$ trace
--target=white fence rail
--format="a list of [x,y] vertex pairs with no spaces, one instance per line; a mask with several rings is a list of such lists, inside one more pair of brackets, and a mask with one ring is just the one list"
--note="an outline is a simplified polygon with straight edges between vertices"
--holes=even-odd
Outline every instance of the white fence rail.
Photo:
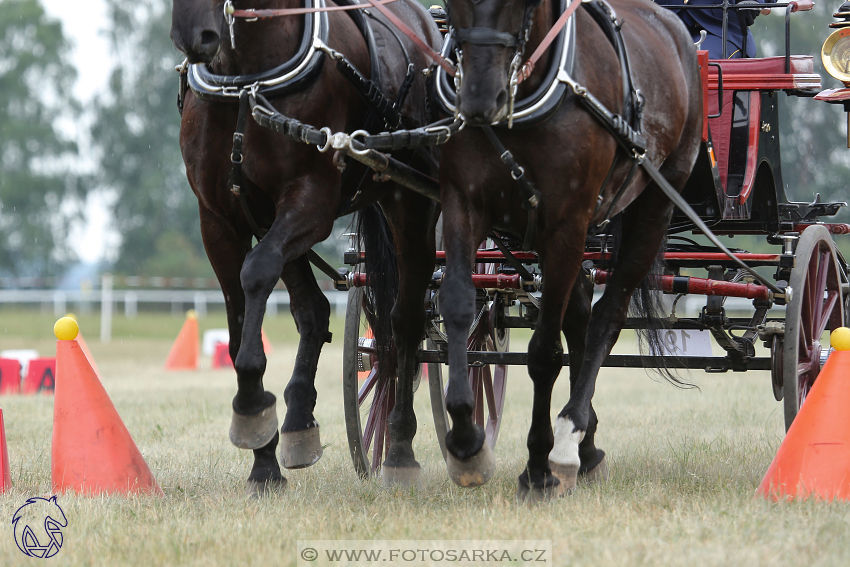
[[[224,305],[224,297],[220,290],[135,289],[127,290],[114,290],[109,281],[105,281],[99,290],[64,290],[30,289],[20,290],[0,289],[0,304],[12,304],[52,306],[54,315],[58,318],[72,310],[69,306],[77,306],[85,313],[95,306],[100,309],[101,319],[101,341],[106,343],[111,340],[112,319],[116,306],[123,305],[124,317],[133,318],[137,315],[140,304],[171,305],[172,313],[178,313],[189,307],[193,308],[199,317],[205,317],[208,305]],[[289,293],[284,290],[274,290],[267,301],[266,316],[276,317],[280,308],[288,308],[290,301]],[[346,313],[347,293],[330,290],[324,292],[335,311],[336,315],[342,317]]]

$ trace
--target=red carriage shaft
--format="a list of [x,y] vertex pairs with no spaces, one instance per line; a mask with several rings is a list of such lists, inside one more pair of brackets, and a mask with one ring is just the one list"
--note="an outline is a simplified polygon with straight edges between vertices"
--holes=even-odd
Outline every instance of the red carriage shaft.
[[[684,276],[662,275],[658,276],[648,276],[651,289],[672,293],[703,295],[710,295],[768,300],[772,299],[770,290],[765,286],[754,284],[709,279]],[[596,284],[605,284],[610,274],[607,270],[591,270],[591,279]]]

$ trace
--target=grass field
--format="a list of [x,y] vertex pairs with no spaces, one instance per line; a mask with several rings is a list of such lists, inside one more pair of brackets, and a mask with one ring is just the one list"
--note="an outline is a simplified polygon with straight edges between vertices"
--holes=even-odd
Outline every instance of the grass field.
[[[350,462],[345,435],[341,391],[342,322],[334,321],[335,341],[324,349],[317,380],[320,399],[316,412],[326,447],[324,457],[311,469],[285,472],[290,482],[286,491],[260,502],[245,501],[242,490],[251,464],[250,453],[231,447],[227,435],[236,376],[230,371],[203,369],[194,372],[166,373],[161,366],[183,320],[179,317],[141,315],[133,322],[117,316],[111,345],[99,344],[96,317],[80,319],[102,376],[103,383],[165,492],[165,498],[58,497],[68,519],[63,548],[51,561],[57,565],[295,565],[297,540],[410,539],[552,540],[555,565],[632,566],[648,565],[717,566],[741,565],[850,566],[850,504],[801,503],[773,504],[754,497],[754,492],[783,436],[781,405],[773,400],[767,373],[709,375],[690,373],[700,390],[680,391],[639,371],[602,371],[594,401],[600,418],[598,444],[609,453],[612,480],[602,486],[582,487],[570,497],[531,508],[515,504],[516,479],[523,467],[530,402],[530,383],[523,369],[511,368],[506,411],[497,450],[497,475],[486,487],[464,491],[448,481],[433,429],[425,383],[417,395],[418,434],[414,446],[424,469],[424,491],[383,490],[377,480],[358,480]],[[0,566],[32,564],[16,547],[10,522],[12,514],[28,497],[50,495],[50,450],[53,398],[46,397],[1,396],[13,475],[14,489],[0,500]],[[0,312],[0,349],[29,347],[52,352],[52,314]],[[281,398],[294,358],[294,327],[286,316],[268,321],[265,327],[275,349],[269,358],[265,384]],[[554,415],[567,398],[566,373],[556,387]],[[201,320],[201,329],[224,326],[222,316]]]

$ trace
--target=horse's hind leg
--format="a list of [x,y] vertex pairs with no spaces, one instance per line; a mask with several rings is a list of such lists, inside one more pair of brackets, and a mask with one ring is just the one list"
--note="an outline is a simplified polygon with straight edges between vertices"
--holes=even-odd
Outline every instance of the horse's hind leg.
[[283,278],[290,295],[290,306],[300,337],[293,373],[284,393],[287,410],[281,432],[281,463],[287,468],[302,468],[313,464],[323,455],[319,434],[319,427],[313,415],[317,397],[317,393],[314,385],[319,356],[324,342],[330,342],[329,327],[330,306],[327,299],[319,288],[306,256],[301,256],[286,266]]
[[[593,283],[580,271],[573,287],[567,307],[562,327],[567,344],[570,360],[570,384],[571,392],[578,378],[585,352],[586,336],[591,314]],[[577,478],[592,482],[608,479],[608,471],[604,451],[595,447],[595,434],[598,421],[591,402],[588,428],[578,450],[580,461]],[[556,465],[550,461],[550,467],[555,475],[563,482],[568,479],[559,477],[560,471]]]
[[[250,248],[250,237],[238,237],[231,228],[202,206],[200,212],[202,236],[208,257],[220,283],[224,294],[230,340],[229,347],[231,358],[235,359],[240,348],[245,308],[245,300],[239,276],[240,269]],[[278,441],[276,415],[271,411],[272,422],[269,427],[272,431],[272,438],[253,448],[254,464],[247,482],[247,494],[252,497],[260,497],[273,487],[284,488],[287,480],[282,476],[275,454]]]

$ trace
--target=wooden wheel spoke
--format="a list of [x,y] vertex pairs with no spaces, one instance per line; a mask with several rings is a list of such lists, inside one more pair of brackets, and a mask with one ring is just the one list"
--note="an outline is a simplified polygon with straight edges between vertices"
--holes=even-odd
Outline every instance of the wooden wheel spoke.
[[384,412],[384,427],[385,431],[384,456],[387,457],[390,447],[390,434],[388,424],[388,417],[394,407],[395,403],[397,380],[391,380],[388,386],[388,394],[386,400]]
[[363,434],[363,438],[364,452],[368,454],[376,430],[379,426],[380,414],[385,395],[386,383],[380,383],[377,388],[371,405],[369,411]]
[[374,446],[372,451],[371,468],[372,473],[375,473],[378,469],[382,460],[386,423],[386,399],[388,395],[388,385],[382,383],[381,397],[380,401],[376,400],[377,407],[375,412],[377,416],[376,425],[374,435]]
[[[824,310],[824,292],[827,288],[827,279],[830,256],[828,248],[826,251],[821,251],[818,256],[818,264],[815,285],[812,291],[814,295],[813,300],[813,317],[811,321],[816,325],[821,321]],[[820,335],[815,326],[812,338],[814,342],[819,339]]]
[[481,374],[483,369],[478,367],[470,367],[468,371],[468,378],[471,390],[472,390],[474,407],[473,408],[473,419],[475,423],[483,426],[483,409],[481,401],[482,395],[481,381],[482,379]]
[[828,293],[819,318],[815,320],[813,338],[814,336],[814,340],[819,341],[821,336],[828,326],[833,310],[840,299],[840,292],[836,290],[831,290]]
[[358,393],[358,405],[361,406],[366,398],[373,388],[377,380],[378,372],[378,367],[376,363],[372,368],[369,374],[365,380]]

